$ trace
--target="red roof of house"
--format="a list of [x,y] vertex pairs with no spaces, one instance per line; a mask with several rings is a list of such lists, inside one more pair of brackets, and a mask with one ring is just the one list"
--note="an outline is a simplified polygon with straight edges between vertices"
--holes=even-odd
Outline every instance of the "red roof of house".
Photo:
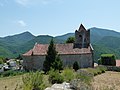
[[[75,44],[71,43],[69,44],[55,44],[56,48],[56,51],[60,54],[86,54],[91,53],[91,48],[93,47],[89,46],[88,48],[73,48],[73,45]],[[38,55],[46,55],[47,53],[48,48],[49,44],[37,44],[32,48],[34,49],[32,49],[26,53],[22,55],[25,56]]]

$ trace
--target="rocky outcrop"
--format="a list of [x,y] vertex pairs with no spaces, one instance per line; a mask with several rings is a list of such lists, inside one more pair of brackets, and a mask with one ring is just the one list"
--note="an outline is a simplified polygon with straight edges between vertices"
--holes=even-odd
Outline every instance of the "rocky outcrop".
[[50,87],[49,87],[44,90],[74,90],[72,89],[71,88],[70,83],[63,82],[62,84],[54,84]]

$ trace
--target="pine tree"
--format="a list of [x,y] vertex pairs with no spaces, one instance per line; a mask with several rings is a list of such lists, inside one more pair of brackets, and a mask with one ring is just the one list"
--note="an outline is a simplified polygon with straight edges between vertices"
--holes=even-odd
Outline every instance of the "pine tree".
[[56,51],[53,39],[50,41],[50,44],[48,48],[47,54],[44,62],[43,65],[45,73],[49,71],[51,67],[52,69],[53,65],[52,67],[53,63],[53,61],[54,63],[57,55],[57,51]]
[[63,62],[61,60],[59,55],[58,54],[56,58],[54,63],[53,61],[52,69],[53,68],[55,70],[59,70],[59,71],[63,69]]
[[79,66],[77,61],[75,61],[73,65],[73,68],[76,72],[79,68]]

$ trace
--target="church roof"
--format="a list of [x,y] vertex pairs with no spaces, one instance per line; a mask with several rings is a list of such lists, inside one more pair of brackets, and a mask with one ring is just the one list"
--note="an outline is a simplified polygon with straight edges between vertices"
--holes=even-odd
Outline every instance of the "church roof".
[[[87,54],[92,53],[91,50],[91,46],[90,46],[87,48],[73,48],[74,46],[73,45],[75,44],[71,43],[68,43],[70,44],[55,44],[56,48],[56,50],[58,53],[59,54],[65,55],[68,54],[68,55],[73,54]],[[34,48],[22,55],[25,56],[39,55],[46,55],[47,53],[48,48],[49,44],[35,44],[35,46],[33,47]]]

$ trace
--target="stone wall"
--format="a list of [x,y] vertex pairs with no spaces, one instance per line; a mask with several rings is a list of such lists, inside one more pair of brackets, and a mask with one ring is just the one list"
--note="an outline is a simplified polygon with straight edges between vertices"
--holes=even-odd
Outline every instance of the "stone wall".
[[[77,61],[79,64],[81,68],[92,67],[93,62],[92,61],[92,54],[84,54],[80,55],[60,55],[60,57],[63,62],[63,66],[66,67],[64,66],[72,67],[74,62]],[[45,56],[24,56],[23,58],[24,62],[23,60],[23,65],[26,70],[42,70],[43,68],[43,63],[45,59]]]
[[92,59],[92,54],[83,54],[81,55],[59,55],[61,56],[61,60],[63,60],[63,65],[66,66],[71,66],[72,67],[74,62],[77,61],[81,68],[92,67],[92,62],[93,64]]
[[45,56],[24,56],[23,59],[23,65],[26,70],[42,70],[43,68],[43,63],[45,59]]

